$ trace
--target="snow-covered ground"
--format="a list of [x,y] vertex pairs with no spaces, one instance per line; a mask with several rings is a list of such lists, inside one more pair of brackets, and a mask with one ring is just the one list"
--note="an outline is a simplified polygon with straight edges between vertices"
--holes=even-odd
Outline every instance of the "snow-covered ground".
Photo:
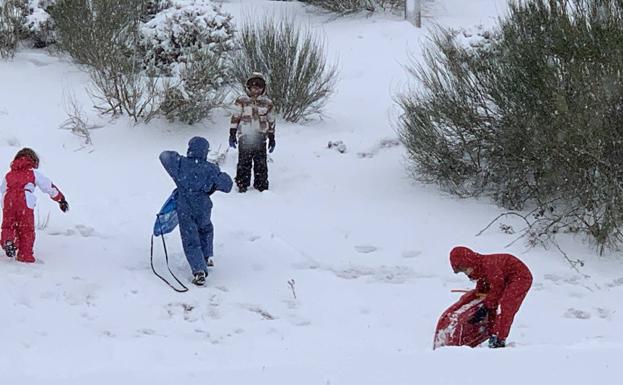
[[[277,146],[269,166],[270,191],[214,195],[213,219],[216,229],[215,262],[206,286],[177,295],[152,274],[149,264],[149,241],[154,215],[174,185],[157,161],[159,152],[168,148],[184,153],[190,136],[205,135],[215,149],[228,143],[228,115],[224,111],[211,121],[191,127],[160,122],[134,126],[122,118],[112,122],[94,113],[84,90],[88,77],[67,60],[34,50],[21,50],[11,62],[0,61],[0,165],[4,171],[18,148],[32,146],[42,158],[41,169],[64,191],[72,210],[65,216],[44,196],[39,197],[36,265],[24,265],[0,256],[0,384],[170,384],[175,383],[336,385],[393,384],[619,384],[623,349],[623,263],[614,256],[599,257],[579,239],[563,238],[560,243],[571,255],[587,262],[579,275],[554,251],[527,248],[522,243],[503,249],[514,237],[494,228],[479,237],[474,235],[502,211],[486,200],[461,200],[410,180],[405,167],[404,148],[390,145],[395,139],[393,94],[407,85],[403,67],[410,55],[417,58],[429,32],[389,15],[332,19],[310,13],[296,2],[224,1],[223,8],[237,17],[267,10],[284,11],[324,32],[331,59],[339,63],[340,79],[324,119],[299,126],[278,122]],[[448,250],[461,243],[483,253],[506,251],[516,254],[530,266],[536,280],[515,322],[509,339],[516,346],[503,350],[448,348],[432,351],[433,332],[440,313],[459,297],[449,289],[472,287],[466,277],[453,275],[448,262]],[[455,26],[490,25],[504,9],[504,0],[439,0],[424,22]],[[105,125],[92,132],[94,145],[85,147],[79,138],[57,127],[66,119],[64,99],[73,92],[93,122]],[[177,232],[167,238],[174,272],[188,282],[190,275]],[[237,153],[229,151],[223,169],[234,176]],[[345,154],[327,148],[327,142],[341,140],[348,146]],[[157,258],[162,261],[160,243],[156,244]]]

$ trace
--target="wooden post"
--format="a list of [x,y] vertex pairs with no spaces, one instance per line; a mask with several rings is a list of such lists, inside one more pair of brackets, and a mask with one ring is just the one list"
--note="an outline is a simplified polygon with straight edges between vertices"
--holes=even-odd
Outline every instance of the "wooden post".
[[405,18],[413,23],[417,28],[421,28],[422,6],[422,0],[405,0]]

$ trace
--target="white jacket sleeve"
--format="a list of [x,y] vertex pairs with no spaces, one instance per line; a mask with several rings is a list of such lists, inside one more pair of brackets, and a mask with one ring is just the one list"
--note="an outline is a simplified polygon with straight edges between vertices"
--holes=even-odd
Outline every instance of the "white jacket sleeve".
[[36,186],[40,188],[44,192],[50,196],[54,200],[59,200],[62,195],[61,193],[51,181],[51,180],[37,170],[33,170],[35,177],[35,182]]
[[7,187],[6,177],[4,177],[0,183],[0,208],[4,207],[3,206],[4,199],[4,195],[6,191]]

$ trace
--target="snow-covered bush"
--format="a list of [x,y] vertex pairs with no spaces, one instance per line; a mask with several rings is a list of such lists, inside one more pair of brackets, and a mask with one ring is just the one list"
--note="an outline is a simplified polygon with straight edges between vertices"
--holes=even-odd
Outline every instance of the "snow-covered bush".
[[24,29],[27,35],[27,38],[31,39],[35,48],[44,48],[54,43],[56,39],[55,26],[54,21],[49,12],[56,2],[56,0],[28,0],[27,12],[24,16]]
[[21,40],[30,40],[35,48],[44,48],[54,43],[55,39],[54,23],[48,11],[54,4],[57,0],[0,0],[0,46],[10,49],[4,53],[9,54]]
[[23,32],[23,16],[25,11],[23,2],[18,0],[0,0],[0,57],[6,58],[8,57],[12,57],[19,41],[21,40]]
[[178,119],[189,124],[194,123],[209,115],[212,109],[222,104],[223,98],[223,88],[228,80],[228,61],[234,49],[234,29],[231,16],[223,12],[210,1],[178,0],[169,0],[169,7],[155,14],[152,19],[141,26],[141,46],[146,67],[155,70],[158,75],[170,78],[166,84],[161,112],[170,120]]
[[172,0],[144,0],[143,5],[142,18],[141,16],[142,21],[146,22],[154,18],[156,14],[172,6]]
[[171,6],[155,14],[153,18],[141,26],[141,44],[144,51],[145,61],[148,66],[157,68],[164,74],[168,76],[177,74],[179,70],[178,66],[189,62],[189,57],[202,50],[218,55],[230,52],[234,49],[234,29],[231,16],[221,11],[219,7],[208,1],[195,1],[171,0]]
[[201,50],[187,56],[189,61],[181,67],[178,80],[166,82],[163,101],[160,107],[161,112],[171,121],[178,120],[190,124],[195,123],[209,116],[213,109],[222,106],[225,94],[223,72],[223,58],[219,55],[205,50]]
[[370,12],[381,10],[399,9],[403,8],[405,4],[405,0],[301,0],[301,2],[309,4],[327,11],[339,14],[347,14],[365,11]]
[[240,50],[233,62],[232,67],[233,72],[240,85],[244,85],[248,76],[254,72],[262,72],[268,81],[266,93],[274,103],[275,111],[281,114],[288,121],[297,122],[321,111],[333,89],[337,75],[336,65],[328,64],[324,45],[321,39],[308,28],[302,27],[292,20],[267,16],[255,21],[247,20],[241,28],[239,39]]
[[441,184],[456,193],[466,195],[487,194],[504,206],[513,209],[533,208],[532,218],[540,222],[538,233],[543,235],[566,231],[582,231],[601,246],[623,241],[620,227],[623,222],[623,99],[623,2],[616,0],[574,0],[566,1],[529,0],[510,5],[510,12],[494,33],[475,38],[442,30],[425,54],[424,63],[413,65],[409,73],[419,81],[419,87],[397,98],[403,113],[400,120],[400,132],[418,177]]

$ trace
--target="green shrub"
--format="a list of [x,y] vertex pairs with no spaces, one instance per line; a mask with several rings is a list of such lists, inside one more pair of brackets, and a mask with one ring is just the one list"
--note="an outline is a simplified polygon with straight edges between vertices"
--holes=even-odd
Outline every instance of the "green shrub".
[[585,232],[601,246],[612,245],[623,240],[619,229],[623,216],[623,93],[623,0],[529,0],[511,4],[509,15],[500,22],[499,30],[485,36],[474,46],[461,44],[462,34],[441,29],[426,52],[424,63],[411,66],[410,72],[422,86],[398,97],[403,113],[400,122],[400,133],[418,177],[439,183],[453,192],[464,195],[487,194],[503,206],[513,209],[534,208],[535,217],[545,224],[543,234],[568,230]]
[[243,86],[248,76],[254,72],[262,72],[267,80],[267,96],[271,98],[276,112],[281,114],[287,121],[296,122],[306,119],[312,115],[320,113],[333,89],[337,75],[336,67],[327,63],[325,48],[322,40],[308,30],[291,20],[266,16],[258,21],[247,21],[241,26],[239,40],[240,51],[232,63],[233,76]]

